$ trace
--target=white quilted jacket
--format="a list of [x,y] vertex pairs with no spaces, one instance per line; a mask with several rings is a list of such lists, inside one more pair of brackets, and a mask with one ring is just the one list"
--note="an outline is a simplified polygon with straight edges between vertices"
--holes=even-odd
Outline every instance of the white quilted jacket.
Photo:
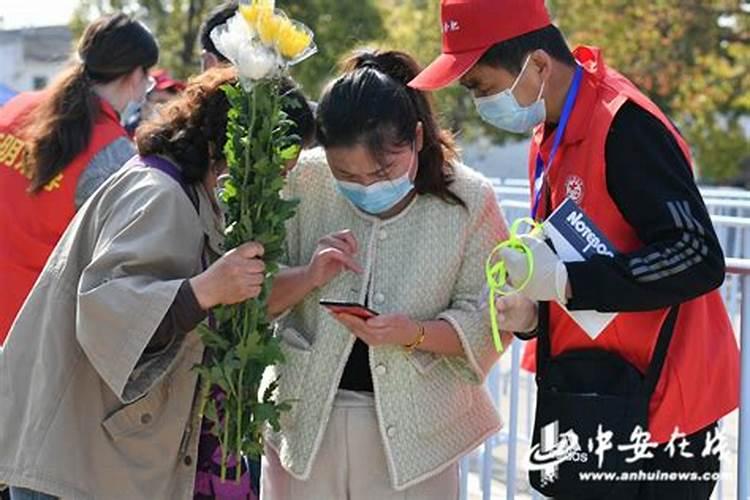
[[362,275],[344,272],[327,286],[313,293],[278,321],[286,364],[266,370],[263,386],[280,375],[279,399],[297,401],[283,417],[280,433],[268,432],[267,442],[276,449],[284,467],[297,479],[307,480],[330,416],[333,400],[355,337],[318,306],[321,299],[364,303],[370,281],[370,306],[381,313],[404,313],[417,320],[444,319],[457,331],[465,351],[461,357],[445,357],[419,351],[409,355],[399,345],[369,349],[379,424],[393,488],[402,490],[435,475],[499,430],[501,422],[482,383],[499,354],[493,348],[488,312],[477,307],[484,284],[484,261],[496,242],[506,237],[506,226],[489,182],[471,169],[458,164],[451,189],[466,203],[468,210],[430,196],[418,196],[400,215],[384,221],[359,211],[338,193],[321,149],[305,153],[288,180],[288,196],[301,200],[297,215],[290,221],[288,239],[288,266],[307,265],[321,236],[348,228],[354,232],[361,248],[357,258],[366,270]]

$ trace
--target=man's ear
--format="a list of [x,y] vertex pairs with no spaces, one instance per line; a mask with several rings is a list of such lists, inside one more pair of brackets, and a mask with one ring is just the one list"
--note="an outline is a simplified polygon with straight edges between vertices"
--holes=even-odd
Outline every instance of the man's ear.
[[201,63],[202,71],[204,71],[219,65],[220,62],[217,56],[214,54],[204,50],[201,54]]
[[526,70],[530,69],[536,72],[542,81],[548,81],[551,72],[552,64],[552,58],[544,49],[536,49],[531,55],[530,65],[531,67]]

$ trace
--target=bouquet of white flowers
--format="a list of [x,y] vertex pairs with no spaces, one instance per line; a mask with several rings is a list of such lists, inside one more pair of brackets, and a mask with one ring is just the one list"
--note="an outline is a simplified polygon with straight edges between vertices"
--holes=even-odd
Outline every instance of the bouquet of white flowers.
[[[313,34],[306,26],[291,20],[269,0],[255,0],[248,4],[241,4],[236,15],[210,33],[218,50],[235,65],[241,83],[224,88],[232,106],[229,114],[225,154],[228,165],[228,176],[220,196],[226,210],[226,245],[227,251],[247,241],[256,241],[264,245],[267,277],[272,277],[278,270],[278,260],[284,252],[285,222],[294,214],[295,202],[282,199],[280,193],[284,182],[282,174],[285,163],[299,154],[300,138],[290,135],[293,124],[282,110],[287,97],[281,93],[279,83],[290,65],[295,64],[315,53]],[[273,399],[275,384],[259,397],[257,392],[266,366],[284,361],[277,341],[273,335],[266,311],[270,279],[267,280],[259,297],[241,304],[214,309],[212,325],[202,327],[199,332],[208,351],[203,364],[197,368],[203,382],[202,415],[213,423],[212,430],[220,442],[222,451],[222,480],[225,476],[228,460],[244,455],[259,456],[263,452],[262,433],[265,424],[278,428],[280,414],[289,408],[290,402],[278,402]]]

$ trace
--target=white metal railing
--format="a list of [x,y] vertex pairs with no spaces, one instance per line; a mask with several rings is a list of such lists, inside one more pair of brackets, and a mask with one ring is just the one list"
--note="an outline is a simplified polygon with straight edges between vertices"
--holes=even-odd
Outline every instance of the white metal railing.
[[[510,347],[509,360],[504,360],[493,369],[487,380],[487,387],[495,404],[503,414],[505,426],[501,432],[487,440],[477,451],[461,461],[461,499],[466,500],[469,490],[480,492],[483,500],[502,497],[503,488],[507,499],[514,499],[520,490],[535,500],[543,497],[529,488],[526,480],[519,481],[519,452],[527,449],[532,429],[535,398],[535,382],[532,375],[521,371],[521,355],[523,344],[515,340]],[[750,215],[750,191],[728,188],[701,188],[702,193],[726,256],[727,276],[722,292],[730,315],[733,319],[740,318],[740,336],[742,363],[740,404],[737,442],[732,444],[738,449],[736,498],[720,480],[714,493],[714,499],[735,498],[750,500],[750,218],[741,215]],[[528,182],[520,179],[492,180],[499,200],[508,221],[529,215]],[[505,471],[496,471],[497,463],[494,451],[499,446],[507,446],[505,457]],[[478,484],[469,484],[470,475]],[[498,488],[494,481],[505,483]],[[526,398],[522,402],[522,391]]]
[[[698,188],[704,198],[735,199],[743,199],[750,200],[750,191],[745,189],[723,186],[702,186]],[[528,193],[529,185],[529,181],[524,178],[490,178],[494,185],[500,187],[506,187],[525,188]]]

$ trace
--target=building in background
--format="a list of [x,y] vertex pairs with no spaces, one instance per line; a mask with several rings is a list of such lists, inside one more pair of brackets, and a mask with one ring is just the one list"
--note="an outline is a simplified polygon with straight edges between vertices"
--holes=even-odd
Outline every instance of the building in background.
[[39,27],[8,30],[0,30],[0,84],[14,91],[18,92],[43,89],[66,64],[72,52],[73,44],[73,36],[68,26],[57,26]]
[[1,106],[8,101],[17,94],[17,93],[8,87],[0,83],[0,106]]

